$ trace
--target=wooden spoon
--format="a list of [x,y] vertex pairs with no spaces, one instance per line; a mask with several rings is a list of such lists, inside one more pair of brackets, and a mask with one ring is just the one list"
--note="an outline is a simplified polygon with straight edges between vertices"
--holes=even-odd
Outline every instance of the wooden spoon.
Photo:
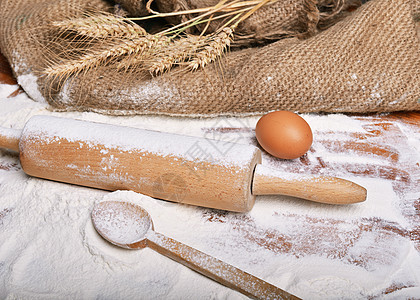
[[146,210],[139,206],[128,202],[116,201],[104,201],[96,205],[92,212],[92,219],[94,227],[103,238],[116,245],[124,248],[133,249],[138,249],[149,247],[162,254],[228,287],[236,290],[252,298],[259,299],[300,299],[254,276],[224,262],[179,242],[154,231],[152,219]]

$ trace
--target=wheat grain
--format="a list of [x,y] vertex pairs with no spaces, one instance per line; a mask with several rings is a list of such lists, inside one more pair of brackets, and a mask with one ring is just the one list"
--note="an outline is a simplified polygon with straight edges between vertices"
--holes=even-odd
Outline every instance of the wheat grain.
[[229,27],[225,27],[219,33],[209,36],[210,40],[203,50],[199,51],[195,54],[193,59],[188,63],[188,68],[194,71],[201,67],[202,68],[219,58],[223,53],[230,45],[231,39],[233,34],[233,30]]

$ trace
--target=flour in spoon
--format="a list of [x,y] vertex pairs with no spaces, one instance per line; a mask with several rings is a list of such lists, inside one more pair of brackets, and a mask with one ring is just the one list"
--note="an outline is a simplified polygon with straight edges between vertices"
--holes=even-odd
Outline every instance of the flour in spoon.
[[92,218],[95,228],[104,238],[111,242],[124,247],[145,238],[147,231],[152,228],[152,222],[147,212],[138,206],[130,205],[130,203],[120,202],[103,202],[95,207],[94,211],[92,213]]

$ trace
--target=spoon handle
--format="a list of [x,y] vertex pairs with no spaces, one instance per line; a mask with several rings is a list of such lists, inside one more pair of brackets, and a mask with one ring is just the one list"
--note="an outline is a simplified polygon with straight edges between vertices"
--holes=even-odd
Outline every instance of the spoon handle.
[[147,245],[151,248],[160,253],[190,268],[195,271],[212,279],[228,287],[236,290],[254,299],[300,299],[283,290],[272,285],[258,278],[235,267],[195,249],[163,235],[155,232],[150,232],[147,237]]

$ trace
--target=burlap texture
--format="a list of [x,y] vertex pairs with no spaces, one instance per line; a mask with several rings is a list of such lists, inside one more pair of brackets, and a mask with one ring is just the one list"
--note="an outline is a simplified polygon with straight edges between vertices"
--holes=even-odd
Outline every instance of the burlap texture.
[[[208,116],[213,115],[247,115],[282,109],[303,112],[382,112],[420,109],[420,46],[415,23],[418,18],[419,0],[372,0],[330,28],[304,40],[294,38],[284,39],[263,47],[245,49],[229,53],[219,62],[193,73],[172,71],[153,78],[147,73],[131,73],[119,72],[112,66],[102,67],[79,75],[66,81],[63,85],[48,84],[43,77],[36,77],[48,64],[48,41],[52,38],[50,30],[46,30],[52,20],[59,20],[67,15],[69,11],[90,6],[107,8],[100,0],[85,1],[79,0],[67,1],[49,0],[2,0],[0,16],[0,48],[9,60],[20,83],[30,96],[36,99],[46,99],[54,109],[96,111],[112,114],[159,114]],[[309,23],[302,23],[303,29]]]

